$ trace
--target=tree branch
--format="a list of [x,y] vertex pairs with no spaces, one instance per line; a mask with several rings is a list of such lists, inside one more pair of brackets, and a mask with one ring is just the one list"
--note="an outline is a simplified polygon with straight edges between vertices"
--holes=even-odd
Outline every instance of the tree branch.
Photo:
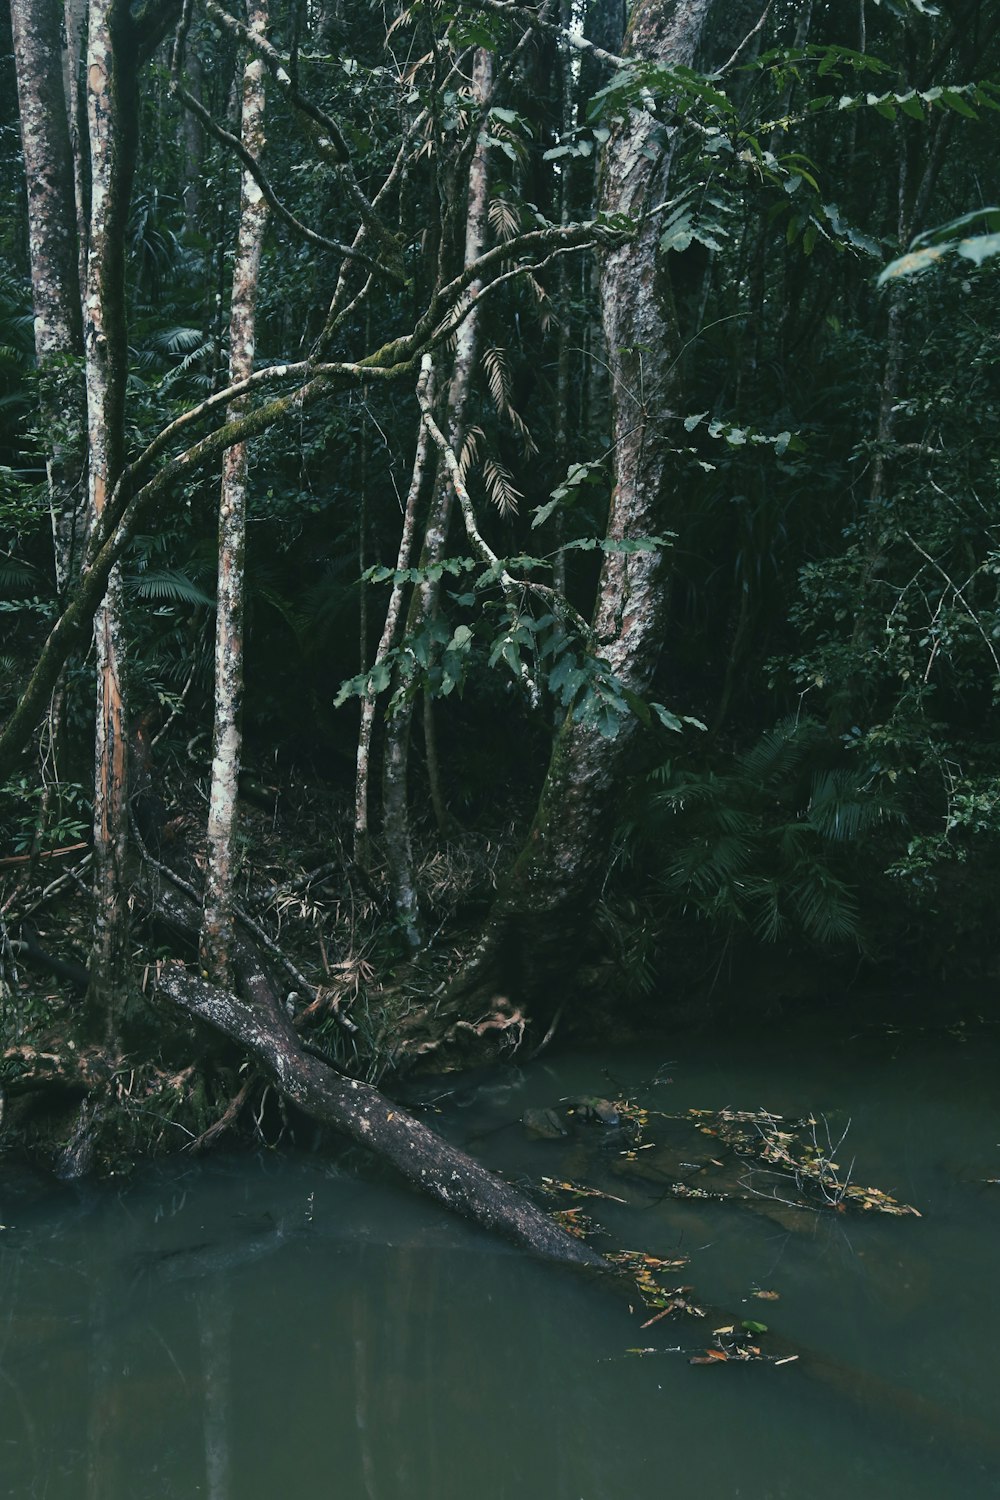
[[399,256],[399,242],[382,223],[354,176],[347,143],[336,121],[299,91],[289,75],[284,58],[266,39],[255,34],[214,0],[205,0],[206,12],[220,28],[230,33],[263,58],[274,80],[296,111],[305,120],[307,132],[324,160],[341,171],[340,175],[356,208],[379,242],[395,262]]
[[254,179],[275,215],[298,235],[317,247],[360,262],[374,272],[386,275],[401,285],[405,284],[405,275],[396,267],[379,262],[358,249],[320,234],[295,216],[279,199],[258,161],[239,139],[217,123],[206,108],[177,81],[170,84],[171,92],[199,121],[208,133],[235,155]]

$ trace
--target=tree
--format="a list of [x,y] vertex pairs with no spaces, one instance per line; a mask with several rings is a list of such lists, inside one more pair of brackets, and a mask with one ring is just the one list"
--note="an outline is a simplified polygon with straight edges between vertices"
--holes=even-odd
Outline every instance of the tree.
[[[248,447],[244,441],[224,451],[219,514],[218,577],[216,596],[216,643],[212,778],[209,796],[208,845],[200,955],[205,973],[225,985],[228,981],[233,922],[234,840],[237,826],[241,736],[241,713],[244,684],[243,625]],[[268,204],[253,174],[244,166],[241,178],[240,220],[231,294],[229,380],[234,386],[253,375],[257,289]],[[243,74],[240,145],[255,161],[262,160],[264,142],[264,63],[258,53],[250,52]],[[266,4],[257,4],[248,12],[248,33],[257,38],[265,37],[268,15]],[[237,400],[229,410],[230,417],[238,417],[242,405]]]
[[[666,560],[660,547],[631,551],[627,545],[662,535],[670,516],[670,452],[662,430],[677,382],[678,334],[670,284],[657,252],[661,229],[656,209],[670,194],[672,139],[649,107],[629,102],[613,118],[602,167],[598,202],[605,218],[622,215],[639,227],[627,241],[604,251],[601,262],[601,304],[612,385],[613,490],[606,536],[612,547],[604,557],[592,625],[594,642],[619,701],[612,734],[595,719],[600,705],[567,713],[557,733],[538,808],[525,845],[490,916],[488,927],[465,971],[459,975],[451,994],[463,1008],[473,997],[491,1001],[496,995],[541,1000],[569,975],[597,897],[606,864],[631,741],[641,720],[628,707],[648,693],[662,643]],[[648,0],[634,9],[623,46],[627,57],[669,68],[692,67],[710,7],[701,0],[682,0],[671,6]]]

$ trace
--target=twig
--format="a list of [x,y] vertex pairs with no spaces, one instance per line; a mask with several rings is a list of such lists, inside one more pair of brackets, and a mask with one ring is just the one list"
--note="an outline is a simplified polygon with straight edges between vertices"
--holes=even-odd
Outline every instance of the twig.
[[254,1072],[244,1083],[238,1092],[229,1102],[223,1114],[199,1136],[183,1149],[192,1152],[198,1152],[204,1149],[229,1128],[233,1125],[249,1094],[259,1079]]
[[375,273],[385,274],[402,286],[405,282],[405,275],[396,268],[377,261],[359,249],[318,233],[292,213],[280,200],[258,161],[239,139],[216,122],[207,109],[179,83],[172,83],[171,92],[193,114],[210,134],[236,156],[255,181],[276,216],[298,235],[317,247],[360,262]]
[[772,0],[768,1],[759,19],[739,44],[729,59],[710,76],[714,78],[721,77],[732,67],[746,46],[763,27],[770,11]]
[[[909,532],[903,533],[915,549],[940,575],[950,587],[981,635],[993,661],[999,677],[1000,675],[1000,659],[979,618],[965,598],[962,590],[964,586],[956,584],[939,562],[918,543]],[[967,581],[965,586],[976,576],[974,572]]]
[[66,846],[53,850],[9,856],[0,858],[0,866],[11,866],[29,862],[46,860],[77,852],[90,846],[85,841],[81,841],[70,846]]

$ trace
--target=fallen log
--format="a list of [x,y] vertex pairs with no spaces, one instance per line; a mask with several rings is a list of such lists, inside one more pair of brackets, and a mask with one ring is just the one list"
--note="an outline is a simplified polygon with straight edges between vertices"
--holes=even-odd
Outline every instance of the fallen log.
[[394,1166],[406,1180],[451,1210],[521,1245],[546,1260],[609,1272],[608,1262],[587,1244],[565,1232],[521,1191],[497,1177],[465,1152],[450,1144],[367,1083],[343,1076],[311,1054],[306,1053],[281,1008],[250,1003],[195,976],[178,963],[161,968],[156,984],[157,993],[198,1019],[206,1022],[243,1047],[272,1079],[283,1096],[313,1118],[332,1125]]

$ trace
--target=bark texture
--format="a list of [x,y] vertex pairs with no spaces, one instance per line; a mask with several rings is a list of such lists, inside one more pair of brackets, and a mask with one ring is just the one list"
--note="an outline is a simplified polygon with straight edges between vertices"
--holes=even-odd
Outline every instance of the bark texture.
[[22,144],[27,190],[29,246],[34,317],[35,358],[40,378],[41,423],[48,440],[46,459],[57,592],[62,600],[81,558],[82,524],[86,513],[84,483],[86,427],[84,393],[80,360],[82,327],[73,154],[63,83],[62,12],[54,0],[12,0],[11,19],[18,89]]
[[[232,931],[233,855],[238,812],[238,786],[241,758],[241,715],[244,680],[243,645],[243,610],[248,444],[236,443],[224,453],[219,513],[213,754],[208,822],[208,856],[201,944],[201,962],[208,975],[223,984],[228,983]],[[253,373],[256,304],[262,246],[267,220],[267,203],[254,176],[244,168],[241,181],[241,205],[230,314],[230,384],[237,383]],[[246,150],[259,160],[264,147],[264,61],[252,52],[244,69],[242,89],[241,140]],[[268,18],[266,0],[257,0],[248,8],[249,28],[254,35],[264,36]],[[238,402],[230,410],[230,417],[238,416],[242,408]]]
[[[364,867],[368,865],[370,759],[377,695],[373,690],[363,695],[356,762],[354,846],[355,859]],[[396,564],[397,575],[409,567],[416,527],[417,508],[426,472],[429,440],[426,425],[421,417],[405,507]],[[373,670],[380,666],[395,643],[405,595],[405,584],[397,580],[393,585],[381,636],[373,663]],[[430,371],[422,370],[420,380],[425,384],[429,381]]]
[[[626,720],[613,741],[568,716],[557,733],[549,767],[529,837],[495,906],[481,941],[451,987],[449,1002],[463,1012],[480,1003],[500,1012],[499,999],[531,1004],[543,1024],[559,1004],[559,985],[570,983],[605,870],[626,757],[637,728],[635,717]],[[629,215],[638,228],[628,240],[603,251],[599,268],[605,342],[611,374],[615,474],[607,533],[615,541],[660,533],[669,525],[669,441],[660,430],[676,382],[678,339],[670,284],[658,261],[659,220],[648,211],[669,197],[670,138],[652,112],[634,108],[615,124],[606,147],[599,189],[602,212]],[[605,556],[593,620],[597,650],[629,692],[642,696],[648,691],[662,645],[667,561],[660,551]],[[639,0],[623,43],[626,57],[647,58],[669,66],[692,66],[712,0]]]
[[[97,526],[124,467],[124,405],[128,355],[125,304],[125,265],[126,225],[135,147],[135,54],[130,17],[124,0],[90,0],[87,27],[87,113],[90,159],[90,204],[84,327],[88,436],[88,495],[91,524]],[[127,909],[122,885],[126,842],[127,745],[123,675],[124,654],[120,575],[114,568],[94,622],[97,681],[94,817],[94,942],[91,966],[91,999],[97,1021],[110,1033],[114,1030],[114,1008],[124,977]]]

